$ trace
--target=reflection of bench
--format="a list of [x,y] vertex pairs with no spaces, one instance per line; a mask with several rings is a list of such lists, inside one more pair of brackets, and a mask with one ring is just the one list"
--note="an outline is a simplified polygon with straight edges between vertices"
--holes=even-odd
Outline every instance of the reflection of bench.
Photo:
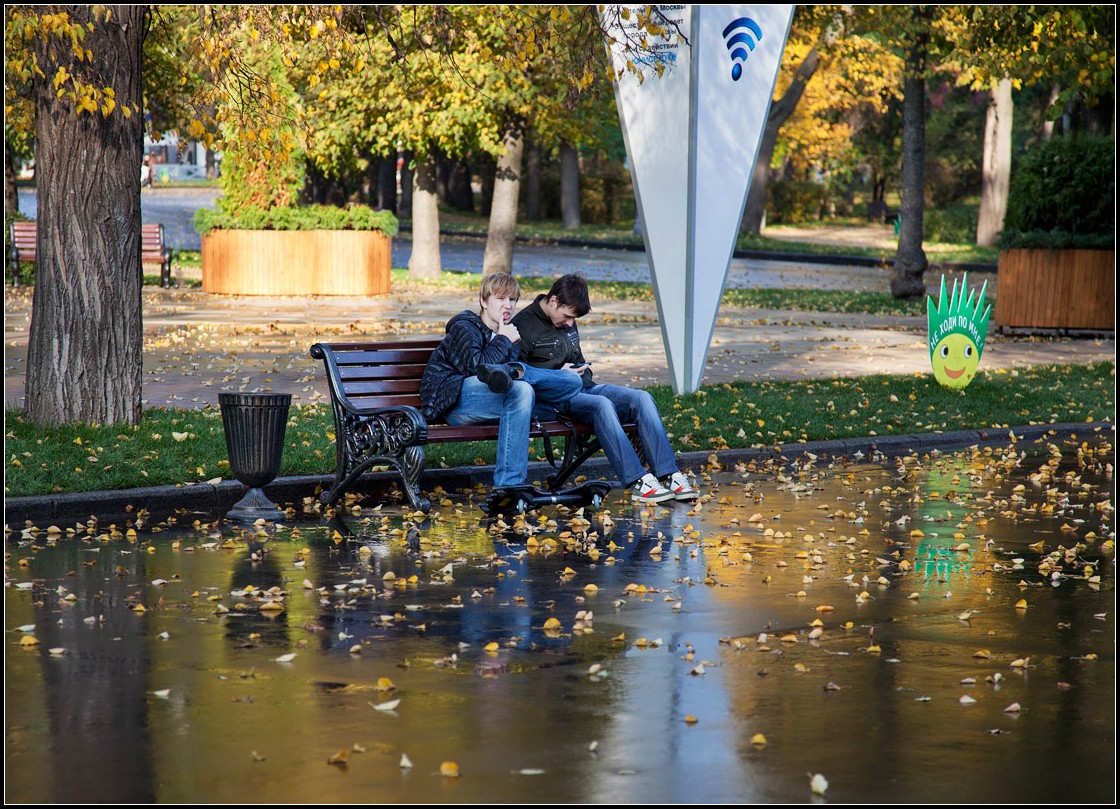
[[[9,252],[13,286],[20,286],[20,263],[34,264],[36,259],[37,226],[35,221],[14,221],[11,223]],[[171,279],[171,250],[165,243],[163,224],[143,224],[141,230],[142,264],[160,264],[160,284],[164,287],[170,287]]]
[[[358,478],[372,467],[390,465],[400,474],[412,508],[427,512],[431,503],[420,495],[419,480],[425,465],[424,445],[432,444],[496,440],[499,425],[454,426],[428,423],[420,412],[419,385],[426,363],[439,342],[438,338],[398,342],[314,344],[310,349],[311,357],[323,360],[327,373],[334,417],[337,465],[333,487],[320,498],[325,505],[333,505]],[[545,455],[556,471],[547,481],[551,490],[561,487],[581,465],[602,447],[588,425],[566,419],[533,423],[530,437],[545,439]],[[563,459],[553,457],[551,438],[564,438]],[[636,442],[636,424],[627,424],[625,428]]]

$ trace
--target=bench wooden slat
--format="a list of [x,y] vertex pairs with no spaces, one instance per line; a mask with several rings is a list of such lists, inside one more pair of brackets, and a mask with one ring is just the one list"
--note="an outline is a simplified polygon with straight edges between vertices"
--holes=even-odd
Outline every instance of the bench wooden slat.
[[378,396],[410,395],[419,403],[419,392],[420,380],[416,379],[396,380],[390,379],[350,382],[345,387],[345,392],[348,398],[363,397],[367,399]]
[[339,377],[345,386],[364,381],[395,379],[408,379],[421,380],[425,365],[410,365],[347,366],[339,366]]
[[411,349],[370,350],[341,352],[335,352],[335,362],[341,368],[355,366],[382,365],[386,364],[399,365],[416,365],[425,366],[434,349],[425,348]]
[[[17,287],[20,282],[20,263],[35,263],[37,255],[37,223],[32,221],[18,221],[11,223],[9,243],[10,253],[9,257],[12,273],[12,284]],[[161,269],[161,286],[170,287],[171,249],[166,245],[163,225],[158,223],[141,225],[141,262],[147,264],[159,264]]]
[[383,408],[397,408],[406,406],[420,409],[419,397],[414,394],[389,395],[379,394],[372,397],[349,397],[352,405],[363,413]]

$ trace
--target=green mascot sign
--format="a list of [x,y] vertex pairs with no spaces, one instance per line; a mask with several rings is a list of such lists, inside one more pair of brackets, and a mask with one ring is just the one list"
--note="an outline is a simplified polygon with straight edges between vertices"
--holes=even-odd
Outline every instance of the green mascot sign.
[[927,310],[931,359],[935,379],[944,387],[962,389],[968,386],[975,376],[985,342],[991,309],[990,305],[980,312],[985,297],[987,281],[983,286],[974,304],[973,293],[967,290],[967,274],[965,274],[959,288],[954,280],[951,295],[947,297],[944,275],[941,280],[939,302],[935,309],[932,297],[927,297]]

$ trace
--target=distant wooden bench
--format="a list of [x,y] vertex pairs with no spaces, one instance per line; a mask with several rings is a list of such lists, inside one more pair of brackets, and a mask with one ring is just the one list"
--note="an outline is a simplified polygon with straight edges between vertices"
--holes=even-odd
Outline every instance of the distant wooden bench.
[[876,200],[867,204],[867,215],[869,220],[887,224],[896,224],[899,220],[900,212],[889,208],[886,203],[880,200]]
[[[493,440],[498,436],[498,424],[459,426],[428,423],[420,411],[419,386],[426,363],[441,340],[435,338],[409,341],[317,344],[310,346],[311,357],[324,361],[328,379],[336,432],[337,465],[333,487],[319,497],[325,505],[333,505],[358,478],[372,467],[389,465],[399,473],[412,508],[427,513],[431,503],[420,494],[419,481],[425,466],[425,446],[433,444]],[[534,422],[530,437],[544,439],[546,459],[557,470],[547,481],[549,488],[558,490],[601,446],[588,424],[560,418],[556,421]],[[551,441],[562,437],[564,448],[561,460],[553,455]],[[623,424],[641,455],[635,424]]]
[[[20,286],[21,280],[20,263],[35,263],[37,244],[37,223],[33,221],[13,221],[11,225],[9,251],[13,286]],[[142,264],[160,264],[160,284],[167,289],[171,284],[171,265],[172,253],[170,247],[166,244],[163,224],[144,224],[141,229],[142,243]]]

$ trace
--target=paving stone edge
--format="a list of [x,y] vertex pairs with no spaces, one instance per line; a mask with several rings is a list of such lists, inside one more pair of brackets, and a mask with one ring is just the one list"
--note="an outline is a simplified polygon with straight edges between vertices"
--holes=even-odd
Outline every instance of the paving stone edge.
[[[1092,422],[975,429],[962,431],[867,437],[788,444],[774,447],[678,452],[678,466],[697,469],[706,465],[713,453],[723,467],[757,460],[783,460],[792,462],[809,454],[825,459],[880,455],[890,458],[917,452],[948,451],[976,445],[1005,446],[1013,442],[1026,444],[1046,440],[1060,440],[1103,432],[1115,433],[1115,424],[1109,420]],[[53,522],[85,521],[95,516],[100,523],[126,522],[144,511],[149,522],[182,512],[214,518],[223,515],[244,495],[244,486],[236,481],[224,481],[218,484],[168,485],[122,490],[5,498],[4,511],[6,528],[19,532],[28,522],[41,527]],[[305,500],[330,486],[333,475],[282,476],[264,488],[267,495],[277,504],[294,506],[299,510]],[[427,469],[420,481],[425,493],[437,485],[450,492],[491,482],[492,466]],[[399,487],[395,474],[379,471],[363,477],[357,490],[384,493]],[[600,456],[583,465],[583,474],[594,477],[612,475],[606,459]],[[545,479],[551,468],[544,462],[530,464],[530,480]]]

